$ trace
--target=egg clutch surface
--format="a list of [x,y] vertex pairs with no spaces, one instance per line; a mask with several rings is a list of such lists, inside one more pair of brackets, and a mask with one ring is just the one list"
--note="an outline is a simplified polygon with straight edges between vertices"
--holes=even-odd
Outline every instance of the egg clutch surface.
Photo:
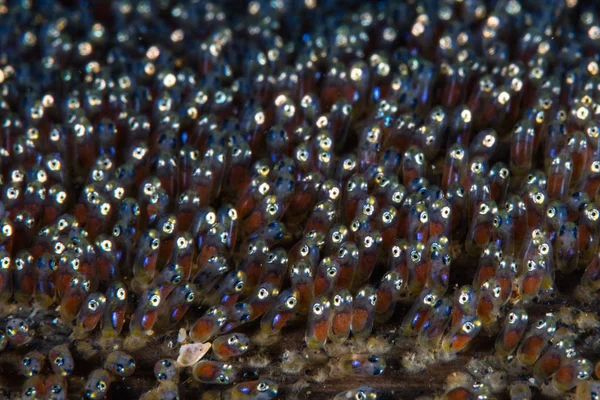
[[600,15],[593,1],[563,0],[260,1],[144,0],[0,1],[0,399],[271,399],[275,398],[348,399],[465,399],[600,398],[600,250]]

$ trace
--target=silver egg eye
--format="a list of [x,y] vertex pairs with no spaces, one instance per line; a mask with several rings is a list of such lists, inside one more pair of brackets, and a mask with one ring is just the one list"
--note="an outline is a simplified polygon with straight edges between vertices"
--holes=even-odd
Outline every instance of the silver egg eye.
[[104,203],[100,208],[102,215],[108,215],[108,214],[110,211],[110,204],[106,203]]
[[304,257],[308,255],[309,253],[309,247],[306,245],[305,245],[301,248],[300,253],[303,257]]
[[154,295],[150,297],[150,304],[155,307],[159,305],[160,303],[160,296],[158,295]]
[[415,251],[412,251],[410,255],[411,259],[413,262],[417,262],[419,261],[421,257],[419,252]]
[[493,290],[493,294],[495,298],[500,297],[502,291],[500,287],[495,287]]
[[321,315],[323,312],[323,308],[321,304],[317,303],[313,305],[313,313],[317,315]]
[[430,294],[425,296],[423,302],[424,300],[424,303],[429,305],[433,304],[435,299],[433,295]]
[[401,278],[400,278],[394,281],[394,287],[396,291],[400,291],[400,290],[402,287],[403,283],[403,279]]
[[91,300],[88,305],[88,307],[91,311],[95,311],[98,307],[99,305],[97,301],[95,300]]
[[369,302],[372,306],[376,306],[375,305],[377,301],[377,295],[373,294],[374,295],[369,296]]
[[355,400],[366,400],[367,398],[367,397],[364,391],[360,390],[354,395]]
[[266,183],[264,183],[259,186],[259,192],[263,195],[267,194],[270,188],[270,186]]
[[2,232],[4,236],[11,236],[13,231],[12,228],[13,227],[9,225],[5,225],[3,226],[2,227]]
[[537,204],[540,204],[544,202],[545,196],[543,194],[539,193],[535,195],[534,200]]
[[493,222],[493,226],[497,228],[500,227],[501,223],[501,217],[497,216],[495,216]]
[[468,333],[472,331],[475,327],[474,327],[473,323],[469,322],[466,322],[463,327],[464,331]]
[[469,298],[470,297],[466,294],[462,294],[459,299],[460,304],[464,304],[468,302]]
[[517,321],[517,315],[514,313],[510,313],[508,317],[509,324],[510,322],[511,324]]
[[269,385],[267,383],[261,382],[257,385],[257,390],[260,392],[264,392],[268,390],[269,389]]
[[258,298],[262,300],[263,299],[267,298],[269,294],[267,290],[265,288],[261,288],[258,293]]
[[445,218],[448,218],[450,215],[450,208],[446,206],[447,207],[443,207],[441,211],[441,215]]
[[297,301],[296,297],[291,297],[287,299],[286,302],[287,307],[291,309],[295,307],[297,303]]
[[62,191],[56,194],[56,199],[58,202],[59,203],[64,203],[67,197],[66,193]]
[[495,137],[491,135],[486,135],[483,141],[483,144],[487,147],[491,147],[495,142]]
[[205,219],[207,222],[207,223],[211,225],[215,223],[216,221],[216,214],[213,212],[209,212],[208,214],[207,212]]
[[546,321],[542,319],[537,322],[536,327],[539,329],[544,328],[546,325]]
[[342,301],[342,297],[339,295],[335,295],[333,299],[333,303],[336,307],[337,306],[341,305]]
[[166,222],[163,226],[163,231],[169,234],[173,233],[174,227],[173,223],[169,222]]

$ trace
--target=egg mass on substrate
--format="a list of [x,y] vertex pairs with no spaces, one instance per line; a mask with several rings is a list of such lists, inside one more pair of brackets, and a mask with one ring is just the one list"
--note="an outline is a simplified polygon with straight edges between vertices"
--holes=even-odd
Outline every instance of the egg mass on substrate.
[[[0,363],[14,369],[14,379],[0,378],[0,395],[24,398],[192,398],[199,388],[238,399],[415,397],[414,384],[424,393],[449,398],[530,398],[537,395],[584,398],[598,386],[598,293],[600,289],[600,14],[589,2],[553,0],[540,3],[532,0],[348,1],[113,1],[0,2]],[[433,366],[440,364],[453,373],[444,379]]]

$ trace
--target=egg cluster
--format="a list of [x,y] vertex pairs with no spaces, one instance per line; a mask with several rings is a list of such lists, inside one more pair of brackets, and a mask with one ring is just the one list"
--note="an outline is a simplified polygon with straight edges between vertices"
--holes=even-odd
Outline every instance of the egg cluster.
[[[449,377],[442,399],[532,398],[532,392],[559,397],[572,390],[579,399],[600,398],[600,374],[600,332],[596,312],[600,285],[600,15],[594,5],[579,0],[446,0],[382,1],[284,0],[239,2],[155,0],[0,1],[0,351],[18,352],[22,388],[4,382],[0,396],[28,399],[109,398],[114,382],[130,382],[141,369],[134,356],[168,341],[169,357],[157,353],[151,364],[157,384],[142,399],[178,399],[181,387],[217,388],[233,399],[293,398],[295,384],[343,378],[351,382],[335,399],[373,399],[393,395],[393,388],[379,393],[369,381],[393,367],[408,373],[455,359],[476,343],[494,343]],[[101,364],[82,367],[88,378],[79,383],[73,352],[83,359],[101,354]],[[303,330],[305,343],[289,343],[288,332]],[[280,359],[267,357],[277,345],[289,348]],[[268,362],[280,367],[278,373],[264,371]],[[410,343],[412,351],[399,350],[398,343]],[[53,329],[66,335],[39,334]],[[569,297],[568,308],[556,302]]]

